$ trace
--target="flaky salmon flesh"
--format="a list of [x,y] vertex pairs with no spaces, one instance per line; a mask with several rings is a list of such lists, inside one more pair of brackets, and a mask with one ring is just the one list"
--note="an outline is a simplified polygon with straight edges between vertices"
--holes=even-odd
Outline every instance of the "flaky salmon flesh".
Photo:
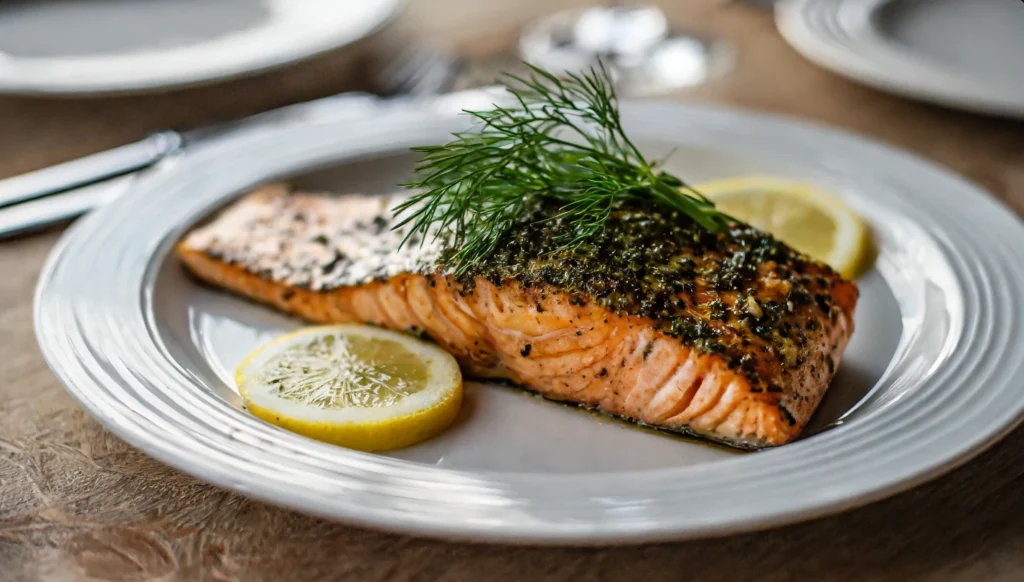
[[851,334],[858,291],[855,284],[765,234],[739,223],[725,234],[711,235],[677,216],[664,216],[655,211],[620,211],[592,241],[567,251],[546,252],[564,224],[526,220],[505,237],[492,258],[459,276],[445,268],[443,244],[435,240],[402,241],[404,233],[392,229],[394,197],[294,193],[285,185],[270,185],[247,194],[186,235],[176,249],[186,268],[202,281],[314,323],[361,322],[425,335],[453,354],[469,377],[505,379],[555,400],[573,403],[654,427],[703,437],[741,448],[758,449],[786,444],[797,438],[827,391]]

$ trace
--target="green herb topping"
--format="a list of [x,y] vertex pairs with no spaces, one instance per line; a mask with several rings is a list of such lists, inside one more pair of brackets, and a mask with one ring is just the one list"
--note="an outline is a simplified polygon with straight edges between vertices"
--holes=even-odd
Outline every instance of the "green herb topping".
[[421,190],[394,209],[398,220],[394,228],[407,227],[405,242],[436,235],[446,242],[445,263],[457,276],[492,256],[502,236],[541,206],[558,208],[555,213],[546,213],[543,219],[572,225],[555,243],[560,250],[578,247],[603,229],[614,211],[636,204],[661,206],[713,233],[724,231],[731,219],[715,209],[713,204],[678,178],[660,169],[657,163],[647,160],[623,131],[614,90],[603,65],[583,75],[569,74],[563,79],[532,65],[528,77],[508,76],[507,88],[517,101],[517,106],[465,112],[478,122],[477,127],[454,135],[454,139],[446,144],[413,148],[423,155],[407,187]]

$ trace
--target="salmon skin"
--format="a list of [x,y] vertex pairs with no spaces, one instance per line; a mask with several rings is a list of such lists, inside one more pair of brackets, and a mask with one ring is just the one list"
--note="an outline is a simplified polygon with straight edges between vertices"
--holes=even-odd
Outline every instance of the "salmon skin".
[[403,234],[392,229],[392,198],[356,195],[341,196],[293,192],[285,185],[270,185],[247,194],[186,235],[177,246],[177,255],[197,279],[314,323],[361,322],[426,335],[452,353],[468,376],[509,380],[554,400],[569,402],[661,429],[695,435],[741,448],[758,449],[786,444],[796,439],[826,393],[851,334],[858,288],[831,270],[753,228],[737,223],[725,234],[710,234],[679,216],[648,208],[617,211],[601,232],[576,247],[555,252],[550,245],[573,227],[554,221],[525,220],[509,232],[490,259],[460,275],[445,268],[443,244],[435,240],[402,242]]

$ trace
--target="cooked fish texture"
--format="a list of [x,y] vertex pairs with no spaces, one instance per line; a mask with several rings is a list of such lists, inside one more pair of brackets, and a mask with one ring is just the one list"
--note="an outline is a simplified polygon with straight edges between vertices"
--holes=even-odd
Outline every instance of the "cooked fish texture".
[[427,335],[456,356],[468,376],[507,379],[554,400],[570,402],[663,429],[697,435],[743,448],[764,448],[792,442],[810,419],[832,380],[853,329],[853,313],[859,292],[853,283],[766,235],[742,224],[716,236],[678,216],[661,214],[655,209],[617,211],[601,232],[570,250],[552,251],[573,226],[529,216],[507,235],[492,258],[457,277],[444,269],[444,250],[438,241],[411,241],[400,247],[403,233],[391,229],[393,199],[361,195],[338,196],[290,192],[286,186],[271,185],[246,195],[185,236],[176,249],[183,263],[198,279],[312,322],[363,322]]

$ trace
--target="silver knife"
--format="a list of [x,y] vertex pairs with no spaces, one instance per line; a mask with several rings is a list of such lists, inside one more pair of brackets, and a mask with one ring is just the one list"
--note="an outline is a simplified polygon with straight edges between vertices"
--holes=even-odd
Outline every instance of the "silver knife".
[[[361,117],[404,102],[418,101],[436,111],[454,114],[466,109],[485,109],[509,98],[499,86],[490,86],[431,96],[426,99],[407,96],[379,97],[364,93],[347,93],[285,107],[240,120],[178,133],[178,146],[164,153],[145,166],[76,188],[45,196],[33,196],[21,202],[0,208],[0,239],[28,233],[50,225],[66,221],[112,201],[130,190],[135,182],[160,169],[159,161],[181,151],[185,145],[207,142],[238,130],[277,125],[284,123],[334,120]],[[127,150],[143,142],[123,147]],[[96,156],[109,155],[112,150]],[[115,162],[105,167],[116,167]]]
[[180,149],[187,136],[176,132],[163,130],[140,141],[36,171],[0,180],[0,207],[55,193],[131,172],[150,166],[160,159]]
[[102,181],[152,166],[160,160],[181,150],[184,146],[227,133],[235,129],[312,115],[320,111],[336,108],[343,103],[362,104],[368,105],[374,98],[366,93],[345,93],[264,112],[245,118],[184,131],[161,131],[139,141],[32,172],[0,180],[0,208]]
[[363,116],[379,105],[380,99],[369,94],[352,92],[296,104],[265,112],[246,118],[180,132],[164,131],[137,142],[71,161],[0,181],[0,238],[18,235],[73,218],[111,201],[127,191],[132,183],[160,161],[181,151],[185,146],[198,144],[238,130],[293,121],[312,120],[326,117]]
[[131,186],[139,177],[138,173],[130,172],[111,179],[98,182],[54,195],[31,200],[5,208],[0,209],[0,238],[8,237],[30,232],[49,225],[69,220],[107,203],[128,191]]

